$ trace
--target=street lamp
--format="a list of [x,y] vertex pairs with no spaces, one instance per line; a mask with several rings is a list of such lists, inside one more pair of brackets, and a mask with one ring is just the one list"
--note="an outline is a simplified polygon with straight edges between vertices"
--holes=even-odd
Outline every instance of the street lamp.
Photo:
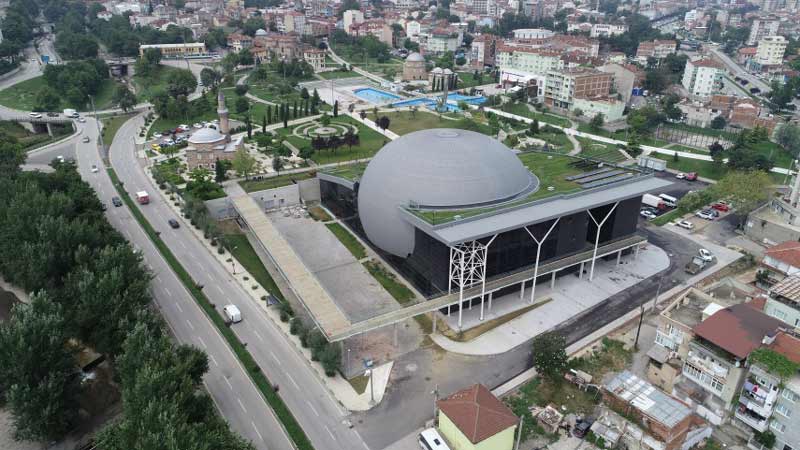
[[[236,274],[235,269],[235,259],[232,254],[231,260],[233,276],[234,275]],[[238,249],[238,246],[234,246],[231,251],[232,252],[237,249]]]
[[374,392],[373,373],[373,369],[369,369],[365,375],[369,376],[370,392],[371,397],[370,401],[370,405],[375,405]]

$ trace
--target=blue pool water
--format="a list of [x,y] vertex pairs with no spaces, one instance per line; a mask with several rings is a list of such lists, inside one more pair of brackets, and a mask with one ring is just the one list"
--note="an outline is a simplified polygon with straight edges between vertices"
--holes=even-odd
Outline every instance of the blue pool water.
[[448,94],[448,101],[454,101],[456,102],[463,101],[469,104],[481,104],[485,102],[486,98],[482,96],[468,96],[460,94]]
[[[448,94],[448,100],[447,111],[460,111],[457,105],[458,102],[463,101],[469,104],[481,104],[485,102],[487,98],[480,96],[467,96],[459,94]],[[416,98],[413,99],[392,103],[394,107],[424,106],[431,109],[434,109],[437,103],[437,98]]]
[[358,97],[363,99],[371,103],[377,104],[381,104],[390,102],[394,100],[401,99],[402,97],[391,93],[372,88],[362,88],[354,91],[354,94]]

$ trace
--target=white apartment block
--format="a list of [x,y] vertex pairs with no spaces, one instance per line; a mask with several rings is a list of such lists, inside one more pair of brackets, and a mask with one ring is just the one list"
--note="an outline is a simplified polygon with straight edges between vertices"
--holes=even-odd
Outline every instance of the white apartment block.
[[419,44],[426,54],[441,54],[450,51],[456,52],[461,42],[461,34],[459,33],[443,34],[435,32],[429,33],[420,33],[419,38]]
[[551,71],[563,69],[564,64],[561,58],[561,53],[553,50],[522,47],[503,46],[497,49],[496,56],[496,63],[499,68],[505,70],[519,71],[532,74],[539,74],[544,75]]
[[350,34],[353,25],[359,24],[364,22],[364,17],[363,13],[359,10],[346,10],[343,15],[343,25],[344,31]]
[[759,41],[754,61],[760,66],[778,65],[782,64],[784,55],[788,44],[787,40],[782,36],[767,36]]
[[594,38],[601,37],[607,37],[622,34],[626,32],[628,28],[626,25],[610,24],[593,24],[591,30],[590,37]]
[[690,95],[703,98],[708,97],[717,92],[722,82],[723,72],[720,65],[714,61],[709,59],[702,59],[694,61],[687,61],[682,81],[683,87],[688,90]]
[[746,44],[751,46],[756,44],[766,37],[778,35],[780,24],[779,20],[773,20],[755,19],[752,24],[749,36]]

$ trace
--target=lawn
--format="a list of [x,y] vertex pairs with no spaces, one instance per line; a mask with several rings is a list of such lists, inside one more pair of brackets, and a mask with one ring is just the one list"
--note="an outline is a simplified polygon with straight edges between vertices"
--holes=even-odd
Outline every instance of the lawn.
[[30,151],[61,139],[65,136],[73,133],[73,128],[71,124],[65,125],[52,124],[53,135],[52,137],[45,133],[34,133],[25,128],[20,124],[16,122],[4,121],[0,121],[0,134],[4,134],[17,139],[18,143],[22,145],[24,151]]
[[129,119],[134,115],[132,113],[127,115],[120,115],[102,119],[102,132],[105,145],[111,145],[117,132],[122,125]]
[[386,290],[396,301],[402,305],[406,304],[415,297],[414,293],[391,272],[389,271],[378,261],[370,260],[363,263],[364,266],[368,271]]
[[361,75],[357,73],[352,71],[347,71],[338,70],[334,71],[331,71],[316,73],[321,77],[327,80],[336,79],[351,78],[360,77]]
[[358,261],[366,256],[366,251],[364,247],[351,233],[338,223],[328,223],[326,226],[350,252]]
[[240,186],[248,193],[291,185],[298,181],[313,178],[317,175],[314,171],[302,172],[268,177],[261,180],[244,180],[239,182]]
[[532,137],[546,141],[551,146],[550,150],[553,151],[566,153],[574,149],[574,147],[572,143],[564,133],[556,129],[552,132],[546,132],[539,130],[541,131]]
[[546,123],[563,127],[570,127],[571,123],[568,119],[550,114],[530,111],[527,104],[523,103],[508,103],[499,108],[503,111],[513,114],[537,120],[541,123]]
[[678,219],[688,212],[680,208],[676,208],[672,210],[659,216],[651,221],[652,224],[658,226],[662,226]]
[[251,274],[255,280],[265,289],[274,296],[284,302],[283,296],[275,282],[266,269],[247,238],[244,234],[225,234],[224,238],[226,246],[241,266]]
[[[16,84],[6,89],[0,91],[0,104],[10,108],[26,111],[30,111],[34,109],[38,92],[44,88],[46,84],[43,76],[39,76]],[[95,97],[95,106],[97,110],[107,109],[112,106],[112,98],[115,87],[118,83],[110,79],[106,79],[101,84]],[[61,107],[65,108],[70,106],[62,102]],[[88,104],[86,108],[91,108]]]
[[[474,120],[462,118],[455,120],[451,120],[430,112],[420,110],[414,113],[410,111],[405,111],[389,113],[385,114],[390,120],[389,130],[401,135],[421,130],[437,128],[447,128],[466,129],[482,133],[487,135],[491,135],[491,130],[489,126]],[[375,119],[370,114],[368,119]]]
[[149,100],[157,93],[161,91],[166,91],[167,83],[167,78],[171,72],[184,71],[189,71],[186,69],[182,69],[174,67],[159,65],[152,75],[148,77],[143,77],[134,75],[133,80],[134,84],[136,87],[136,94],[139,101]]
[[602,143],[586,138],[577,137],[577,139],[581,144],[582,150],[579,156],[617,163],[624,161],[626,158],[618,149],[616,145]]
[[351,164],[327,169],[323,170],[323,174],[324,173],[346,179],[351,181],[355,181],[360,178],[363,174],[366,168],[366,163],[358,163],[356,164]]
[[[336,150],[321,150],[315,151],[310,158],[319,165],[341,162],[371,157],[390,140],[388,138],[355,120],[348,116],[341,115],[331,120],[331,124],[349,124],[357,127],[360,144],[351,148],[344,146]],[[279,135],[284,137],[292,144],[299,149],[312,146],[310,139],[305,139],[292,135],[293,127],[276,129]]]
[[474,72],[470,71],[457,71],[458,79],[458,89],[467,89],[472,87],[477,86],[488,84],[492,84],[493,80],[492,76],[483,73],[479,70],[480,78],[475,80]]
[[667,162],[668,168],[683,172],[696,172],[701,177],[718,180],[724,176],[728,171],[727,165],[722,164],[717,164],[711,161],[707,161],[687,158],[680,158],[676,161],[670,156],[662,155]]

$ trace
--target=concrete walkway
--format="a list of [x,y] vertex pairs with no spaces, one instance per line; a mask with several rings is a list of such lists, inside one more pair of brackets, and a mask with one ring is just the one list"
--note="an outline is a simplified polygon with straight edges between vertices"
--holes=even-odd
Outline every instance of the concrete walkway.
[[[635,262],[633,254],[623,257],[619,266],[614,257],[609,261],[598,260],[596,271],[596,276],[592,282],[588,281],[588,276],[577,280],[574,273],[556,279],[555,288],[551,288],[548,282],[537,283],[537,302],[551,297],[552,301],[538,307],[467,342],[457,342],[437,333],[431,336],[435,343],[447,351],[468,355],[494,355],[507,352],[540,334],[555,328],[562,323],[580,313],[593,307],[613,295],[633,285],[666,269],[669,265],[669,257],[661,248],[650,245],[641,250]],[[485,315],[486,320],[496,319],[528,305],[528,293],[524,300],[520,300],[518,291],[493,300],[493,309]],[[463,321],[465,329],[479,325],[479,306],[463,312]],[[443,318],[451,329],[457,329],[457,313]]]

